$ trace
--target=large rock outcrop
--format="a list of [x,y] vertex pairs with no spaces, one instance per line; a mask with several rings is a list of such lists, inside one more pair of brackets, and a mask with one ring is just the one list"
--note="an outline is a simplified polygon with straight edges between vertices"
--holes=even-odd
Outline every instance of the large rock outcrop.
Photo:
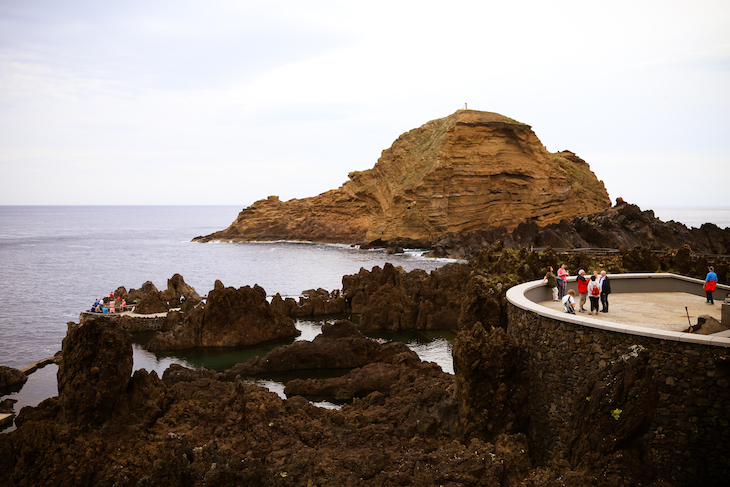
[[299,334],[292,319],[271,308],[266,299],[266,291],[256,284],[253,288],[247,286],[236,289],[232,287],[225,287],[220,281],[216,281],[214,289],[210,291],[205,304],[190,309],[184,314],[173,312],[168,313],[166,329],[156,334],[147,345],[147,350],[168,350],[201,347],[230,347],[256,344],[275,339],[293,337]]
[[460,110],[450,116],[430,122],[399,137],[371,170],[350,173],[350,179],[339,188],[313,197],[282,202],[275,195],[245,208],[229,228],[195,240],[206,241],[219,239],[244,241],[284,239],[350,243],[403,240],[428,243],[449,232],[464,233],[502,226],[510,230],[528,218],[542,225],[577,215],[587,214],[609,207],[610,201],[602,182],[597,179],[586,162],[570,152],[549,153],[529,126],[498,114],[469,110]]

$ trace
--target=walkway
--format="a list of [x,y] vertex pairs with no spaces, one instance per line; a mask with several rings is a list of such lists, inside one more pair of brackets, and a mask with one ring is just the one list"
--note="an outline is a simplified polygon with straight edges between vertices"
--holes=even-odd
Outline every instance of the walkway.
[[[691,325],[697,325],[697,316],[708,315],[714,318],[719,322],[721,318],[721,302],[715,301],[714,306],[706,304],[706,297],[680,292],[653,292],[649,293],[613,293],[609,295],[609,313],[601,313],[591,316],[588,312],[576,314],[585,317],[589,317],[603,321],[671,331],[683,332],[687,331],[689,325],[685,305],[688,309]],[[562,303],[550,301],[543,301],[538,304],[554,310],[562,311]],[[586,300],[585,309],[590,311],[590,300]],[[576,311],[579,299],[576,295]],[[703,334],[704,329],[697,332]]]

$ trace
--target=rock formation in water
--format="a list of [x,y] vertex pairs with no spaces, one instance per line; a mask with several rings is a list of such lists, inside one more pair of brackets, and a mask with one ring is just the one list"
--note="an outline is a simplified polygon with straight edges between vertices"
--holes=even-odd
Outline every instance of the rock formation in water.
[[27,375],[23,371],[13,368],[5,366],[0,366],[0,396],[3,395],[20,390],[28,379]]
[[256,344],[275,339],[294,337],[299,334],[292,319],[273,309],[267,301],[265,290],[256,284],[253,288],[247,286],[236,289],[232,287],[225,287],[220,281],[216,281],[214,289],[209,292],[206,304],[187,309],[185,313],[173,312],[168,313],[165,329],[154,336],[147,345],[147,350],[168,350],[201,347],[231,347]]
[[257,202],[242,211],[229,228],[194,240],[205,241],[218,239],[240,241],[285,239],[352,243],[403,240],[427,245],[447,233],[464,233],[502,226],[510,230],[527,219],[542,225],[557,222],[564,218],[591,213],[609,207],[610,202],[603,183],[597,179],[586,162],[570,152],[549,153],[529,126],[498,114],[469,110],[460,110],[450,116],[430,122],[399,137],[371,170],[349,173],[350,180],[337,189],[313,197],[282,202],[275,195]]
[[238,375],[247,377],[286,371],[326,369],[351,369],[375,362],[391,362],[394,356],[402,354],[410,354],[417,359],[417,355],[403,343],[397,342],[383,346],[364,336],[353,323],[347,320],[341,320],[331,325],[326,323],[322,326],[322,333],[312,341],[299,341],[276,348],[263,357],[255,357],[226,371],[227,377],[232,378]]

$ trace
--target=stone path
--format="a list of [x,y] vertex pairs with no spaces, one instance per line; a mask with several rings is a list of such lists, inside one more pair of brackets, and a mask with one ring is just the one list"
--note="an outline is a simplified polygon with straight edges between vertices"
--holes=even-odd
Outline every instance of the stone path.
[[[613,293],[609,295],[609,313],[600,313],[591,316],[588,312],[576,314],[605,321],[679,332],[687,331],[689,325],[685,305],[688,309],[691,325],[696,325],[698,316],[708,315],[720,321],[721,317],[721,302],[715,301],[714,306],[706,304],[706,297],[678,292],[654,292],[652,293]],[[562,311],[562,302],[544,301],[538,304],[549,308]],[[587,300],[584,309],[590,311],[590,300]],[[576,311],[579,299],[576,295]]]

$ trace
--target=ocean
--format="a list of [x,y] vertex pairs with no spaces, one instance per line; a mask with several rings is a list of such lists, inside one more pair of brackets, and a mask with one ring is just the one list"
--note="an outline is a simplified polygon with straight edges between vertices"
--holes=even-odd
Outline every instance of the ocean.
[[[80,312],[89,308],[95,300],[123,286],[128,290],[141,287],[149,279],[160,290],[167,288],[167,280],[177,272],[201,295],[207,294],[217,279],[232,287],[260,285],[268,293],[296,297],[309,288],[342,289],[342,277],[389,262],[408,271],[419,268],[429,272],[450,261],[420,257],[422,252],[410,250],[403,254],[387,255],[383,250],[362,250],[350,246],[284,242],[231,244],[190,242],[192,238],[226,228],[242,208],[237,206],[0,206],[0,365],[21,368],[53,355],[60,349],[69,321],[78,322]],[[172,362],[221,370],[255,355],[264,355],[274,344],[233,351],[202,351],[169,355],[155,355],[134,344],[134,367],[162,373]],[[424,359],[438,362],[445,371],[453,373],[450,355],[451,338],[448,333],[432,335],[421,333],[390,338],[406,341]],[[31,375],[23,390],[10,396],[17,401],[15,412],[25,405],[33,405],[57,393],[55,379],[56,365],[49,365]],[[311,339],[319,333],[322,321],[300,320],[296,325],[303,333],[299,339]],[[273,389],[284,389],[275,381],[268,384]]]
[[[93,301],[123,286],[129,290],[151,280],[160,290],[167,288],[167,279],[178,273],[203,296],[212,288],[217,278],[227,286],[261,285],[270,296],[276,293],[296,297],[304,290],[318,288],[330,290],[342,288],[342,276],[390,263],[409,270],[420,268],[429,272],[450,261],[422,257],[419,250],[408,250],[405,254],[387,255],[383,250],[362,250],[350,246],[286,242],[252,243],[194,243],[192,238],[226,228],[236,218],[241,206],[0,206],[0,365],[21,368],[59,352],[69,321],[77,322],[81,311],[89,308]],[[277,344],[232,351],[198,351],[168,355],[157,355],[146,352],[139,343],[134,345],[134,368],[154,370],[160,375],[172,363],[222,369],[255,355],[261,355]],[[385,337],[405,341],[425,360],[436,361],[446,372],[453,373],[450,348],[453,337],[447,333],[419,333]],[[672,219],[698,228],[703,222],[712,222],[723,228],[730,226],[730,207],[659,207],[654,209],[656,215],[666,221]],[[18,401],[15,411],[56,394],[55,375],[58,367],[50,365],[31,375],[23,390],[10,396]],[[322,321],[300,320],[296,325],[303,333],[301,339],[311,339],[319,333]],[[281,382],[271,377],[264,384],[281,394]]]

